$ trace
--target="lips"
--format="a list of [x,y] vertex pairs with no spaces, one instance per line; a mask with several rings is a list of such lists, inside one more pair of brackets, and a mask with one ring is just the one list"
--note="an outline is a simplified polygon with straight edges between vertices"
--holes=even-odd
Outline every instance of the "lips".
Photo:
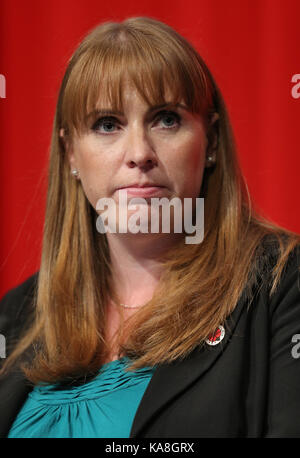
[[130,184],[117,188],[118,191],[122,190],[127,191],[127,195],[129,195],[141,197],[147,197],[163,195],[164,194],[165,186],[159,185],[155,183],[143,183],[145,184],[133,183],[135,184]]
[[155,187],[163,187],[165,186],[155,183],[145,183],[141,184],[137,183],[132,183],[134,184],[128,184],[117,188],[117,189],[132,188],[138,188]]

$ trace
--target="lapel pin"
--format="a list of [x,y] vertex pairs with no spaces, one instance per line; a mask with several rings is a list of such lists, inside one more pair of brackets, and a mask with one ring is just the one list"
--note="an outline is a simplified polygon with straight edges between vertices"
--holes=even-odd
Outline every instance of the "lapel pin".
[[225,335],[225,330],[223,326],[219,325],[217,328],[205,341],[208,345],[214,346],[220,343],[223,339]]

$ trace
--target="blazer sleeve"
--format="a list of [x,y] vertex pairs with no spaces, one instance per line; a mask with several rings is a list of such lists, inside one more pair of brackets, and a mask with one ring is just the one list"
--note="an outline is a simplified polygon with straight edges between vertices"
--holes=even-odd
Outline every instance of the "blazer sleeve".
[[300,437],[300,337],[300,251],[299,244],[290,256],[283,273],[279,288],[270,299],[270,323],[271,327],[270,340],[269,378],[268,393],[268,406],[267,425],[265,437],[273,438],[286,437]]
[[[33,299],[34,293],[37,283],[38,274],[35,274],[18,286],[10,290],[0,301],[0,333],[5,339],[5,347],[6,358],[10,355],[15,346],[18,342],[23,329],[25,329],[32,319],[34,310],[33,303]],[[32,388],[19,370],[17,364],[17,367],[5,374],[1,374],[0,379],[0,438],[6,438],[11,426]],[[5,361],[2,354],[0,361],[0,368]]]
[[[21,284],[7,292],[0,302],[0,333],[5,339],[6,353],[5,357],[8,357],[14,347],[17,343],[21,332],[26,325],[29,325],[32,319],[33,311],[33,302],[32,302],[36,286],[37,286],[38,272],[37,272]],[[3,355],[0,361],[0,367],[3,360]]]

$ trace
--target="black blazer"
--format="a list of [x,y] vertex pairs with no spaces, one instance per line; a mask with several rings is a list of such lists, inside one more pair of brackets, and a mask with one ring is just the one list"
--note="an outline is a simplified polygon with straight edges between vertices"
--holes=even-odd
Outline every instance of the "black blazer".
[[[225,437],[300,437],[300,343],[300,299],[300,284],[299,277],[300,255],[300,245],[291,254],[276,292],[269,300],[268,295],[269,287],[267,281],[258,282],[254,299],[250,306],[247,302],[247,295],[243,293],[234,311],[225,324],[225,337],[215,346],[206,345],[196,349],[184,360],[162,365],[157,368],[147,388],[136,413],[132,427],[130,437],[180,438]],[[6,336],[9,347],[13,333],[17,336],[28,314],[33,286],[38,276],[34,275],[21,285],[8,293],[0,303],[0,333]],[[15,418],[32,387],[27,382],[19,372],[0,378],[0,437],[6,437]],[[275,254],[269,251],[268,255],[270,259]]]

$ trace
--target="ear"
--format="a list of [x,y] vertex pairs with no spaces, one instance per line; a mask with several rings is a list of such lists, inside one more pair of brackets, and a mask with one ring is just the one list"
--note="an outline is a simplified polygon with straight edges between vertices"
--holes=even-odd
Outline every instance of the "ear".
[[218,146],[218,140],[219,134],[217,124],[219,123],[215,122],[219,119],[219,115],[216,111],[212,116],[209,124],[207,136],[209,141],[208,148],[212,154],[217,148]]
[[76,165],[75,156],[73,151],[72,146],[67,137],[65,131],[65,129],[61,128],[59,132],[59,136],[61,139],[64,145],[65,151],[70,164],[71,171],[77,168]]
[[206,152],[206,167],[211,167],[215,165],[217,159],[216,154],[219,142],[219,131],[218,127],[217,122],[219,118],[219,114],[215,112],[211,117],[207,131],[207,138],[208,142]]

